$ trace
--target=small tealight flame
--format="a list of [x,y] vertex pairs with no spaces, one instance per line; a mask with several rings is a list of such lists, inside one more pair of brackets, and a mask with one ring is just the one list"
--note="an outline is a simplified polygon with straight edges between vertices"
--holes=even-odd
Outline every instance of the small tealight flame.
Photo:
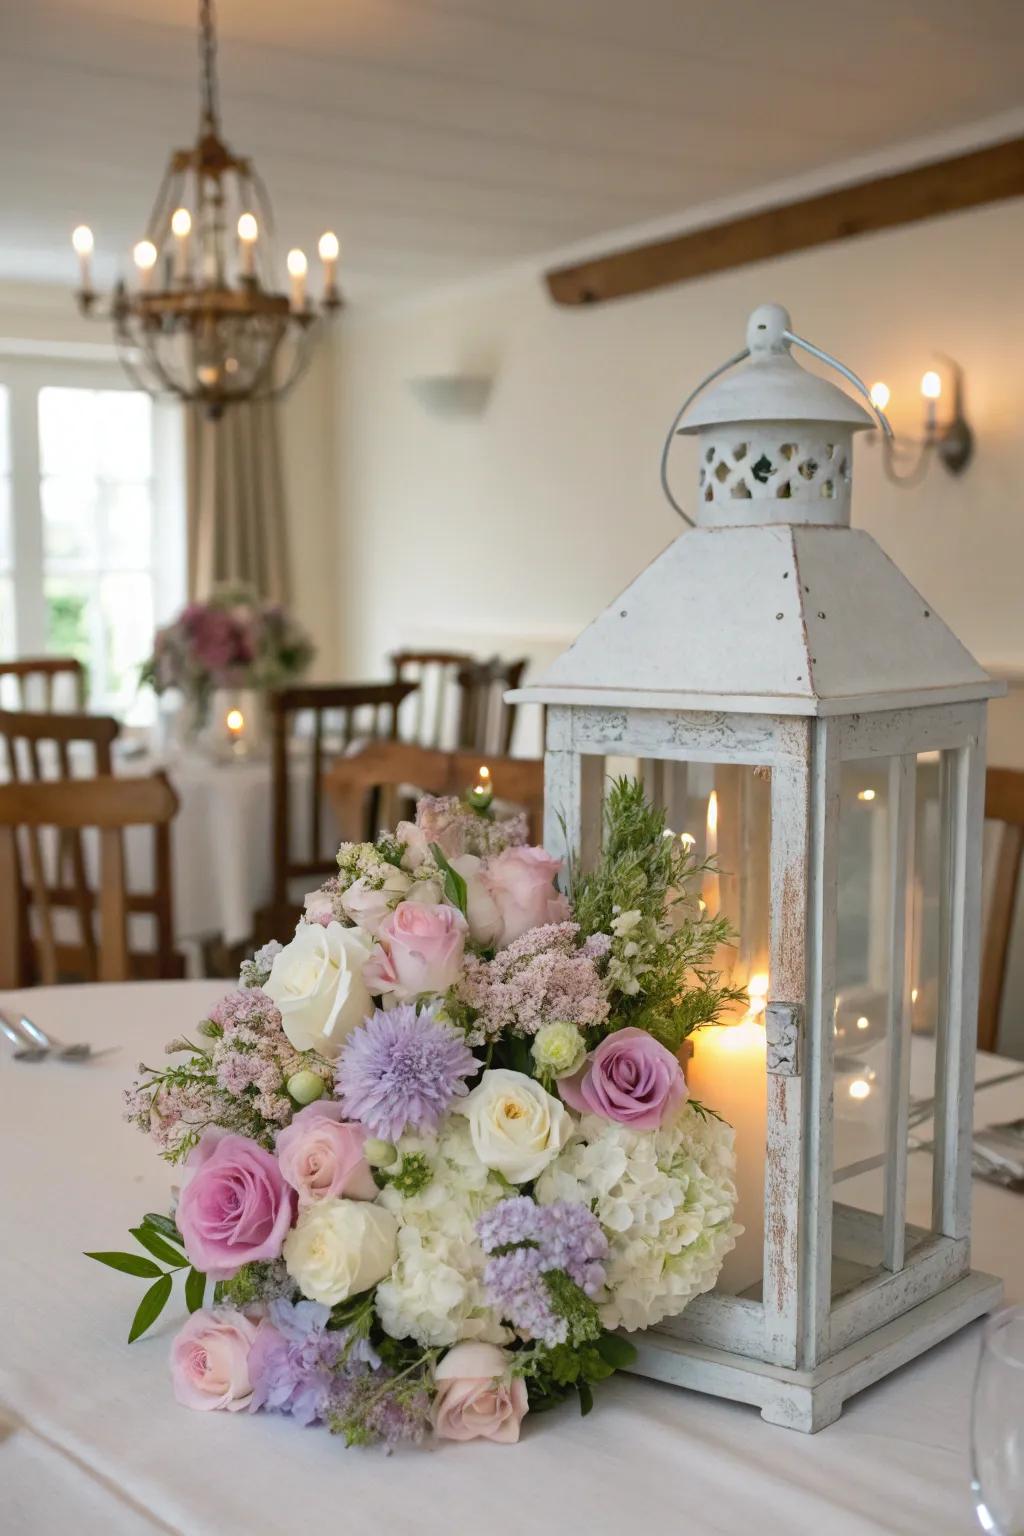
[[876,797],[876,791],[871,788],[866,788],[858,792],[857,797],[861,802],[872,802]]
[[865,1016],[859,1016],[856,1022],[857,1030],[866,1030],[869,1028],[870,1020]]
[[226,725],[228,730],[234,734],[240,733],[244,727],[244,715],[238,708],[233,708],[227,712],[226,719]]
[[489,782],[491,777],[489,768],[485,765],[481,765],[478,772],[479,779],[483,787],[489,787]]
[[870,1095],[871,1089],[870,1085],[865,1079],[856,1079],[849,1084],[849,1096],[856,1100],[864,1100]]

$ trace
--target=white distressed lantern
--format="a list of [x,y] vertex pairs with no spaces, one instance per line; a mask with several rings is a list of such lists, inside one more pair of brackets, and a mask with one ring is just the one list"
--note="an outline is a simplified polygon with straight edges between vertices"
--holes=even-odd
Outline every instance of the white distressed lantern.
[[[989,1309],[1000,1299],[999,1281],[970,1270],[971,1133],[979,952],[979,894],[986,699],[1001,692],[866,532],[849,527],[853,434],[874,422],[846,392],[794,361],[791,343],[832,361],[793,335],[784,309],[764,305],[749,320],[748,347],[690,411],[683,431],[699,438],[699,499],[695,525],[672,543],[535,683],[510,697],[546,706],[546,846],[591,863],[600,843],[603,784],[623,759],[639,762],[675,828],[717,856],[721,874],[706,876],[703,899],[730,915],[741,939],[729,962],[751,993],[747,1019],[696,1035],[691,1073],[701,1096],[737,1126],[739,1219],[747,1229],[713,1290],[657,1329],[635,1336],[640,1373],[760,1406],[764,1419],[812,1432],[836,1419],[844,1400]],[[911,1185],[918,1219],[908,1222],[908,1120],[933,1095],[919,1133],[934,1139],[930,1198]],[[914,1012],[929,1008],[935,1029],[914,1051],[915,1069],[935,1063],[911,1104],[910,1041]]]

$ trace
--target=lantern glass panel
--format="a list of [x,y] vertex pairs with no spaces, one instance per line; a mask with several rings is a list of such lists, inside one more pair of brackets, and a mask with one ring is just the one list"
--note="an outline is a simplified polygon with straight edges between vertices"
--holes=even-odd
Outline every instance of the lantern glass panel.
[[650,798],[665,807],[668,826],[675,835],[692,839],[697,862],[712,860],[714,866],[697,879],[691,895],[710,915],[727,917],[736,941],[720,946],[712,962],[730,984],[748,989],[747,1004],[733,1006],[719,1024],[698,1030],[691,1039],[692,1055],[687,1068],[692,1095],[720,1113],[736,1130],[738,1200],[735,1219],[745,1229],[726,1261],[716,1287],[717,1292],[760,1300],[762,1287],[764,1226],[763,1220],[767,1103],[765,1004],[769,994],[771,775],[768,767],[745,764],[644,760],[628,764],[608,763],[609,771],[639,772]]

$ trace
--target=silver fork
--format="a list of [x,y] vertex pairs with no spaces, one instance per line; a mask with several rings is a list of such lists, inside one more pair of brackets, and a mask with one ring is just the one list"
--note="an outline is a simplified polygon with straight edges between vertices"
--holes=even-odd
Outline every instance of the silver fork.
[[91,1045],[83,1043],[64,1045],[54,1037],[48,1034],[22,1013],[18,1019],[18,1028],[23,1036],[29,1043],[29,1050],[37,1050],[42,1052],[42,1056],[19,1057],[19,1059],[43,1059],[48,1055],[53,1055],[59,1060],[71,1063],[85,1062],[102,1053],[95,1053]]
[[15,1048],[13,1056],[16,1061],[35,1062],[45,1060],[49,1053],[49,1049],[35,1045],[28,1045],[28,1037],[20,1031],[4,1016],[0,1013],[0,1031]]

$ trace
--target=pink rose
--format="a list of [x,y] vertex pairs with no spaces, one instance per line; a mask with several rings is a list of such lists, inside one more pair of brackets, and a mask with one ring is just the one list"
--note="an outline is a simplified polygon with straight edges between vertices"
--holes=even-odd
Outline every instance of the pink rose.
[[463,1441],[481,1438],[503,1443],[513,1443],[519,1440],[521,1422],[528,1409],[526,1383],[520,1378],[510,1378],[508,1371],[510,1356],[493,1344],[464,1341],[450,1349],[436,1367],[434,1375],[437,1390],[432,1409],[433,1430],[439,1438]]
[[491,895],[487,878],[487,864],[476,855],[466,853],[450,859],[451,866],[464,880],[467,890],[466,914],[471,937],[475,942],[487,947],[493,946],[503,927],[502,916],[497,903]]
[[578,1111],[592,1113],[639,1130],[655,1129],[674,1116],[689,1095],[681,1065],[674,1055],[644,1030],[628,1027],[609,1035],[588,1058],[578,1073],[557,1082],[558,1091],[565,1102]]
[[215,1307],[194,1312],[173,1341],[170,1360],[173,1389],[177,1401],[187,1407],[205,1411],[223,1409],[234,1413],[248,1408],[252,1393],[248,1362],[258,1325],[233,1308]]
[[397,868],[388,868],[383,884],[378,890],[371,886],[364,877],[357,878],[340,899],[342,907],[349,920],[376,939],[381,923],[401,898],[405,896],[413,882],[406,872]]
[[568,901],[554,886],[554,880],[562,866],[560,861],[547,854],[543,848],[532,846],[519,846],[506,849],[487,863],[484,877],[488,891],[498,910],[500,925],[496,938],[497,948],[504,948],[531,928],[564,921],[571,916]]
[[306,894],[304,901],[304,920],[309,923],[317,923],[326,927],[331,921],[335,920],[332,898],[327,892],[319,889]]
[[428,905],[403,900],[379,926],[378,943],[363,967],[363,979],[370,992],[376,994],[391,993],[397,1002],[411,1002],[423,994],[443,994],[457,979],[461,968],[467,931],[466,920],[456,908],[446,905]]
[[220,1134],[214,1139],[205,1134],[189,1163],[194,1172],[182,1192],[176,1217],[190,1263],[214,1280],[231,1279],[245,1263],[277,1259],[293,1219],[295,1194],[286,1182],[275,1157],[249,1138],[234,1133]]
[[300,1208],[335,1196],[369,1201],[377,1197],[378,1189],[362,1151],[367,1133],[361,1126],[344,1121],[341,1104],[329,1101],[317,1101],[302,1109],[277,1136],[276,1149],[281,1174],[297,1193]]

